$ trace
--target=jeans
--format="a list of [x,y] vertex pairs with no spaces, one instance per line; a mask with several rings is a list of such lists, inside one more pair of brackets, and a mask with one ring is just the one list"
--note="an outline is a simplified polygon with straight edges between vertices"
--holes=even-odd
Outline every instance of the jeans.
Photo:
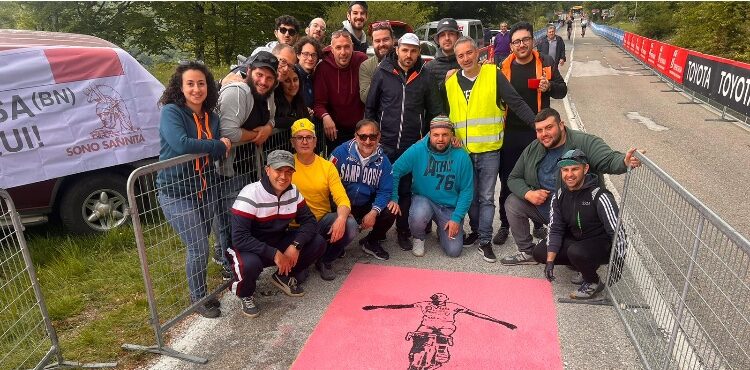
[[215,205],[210,200],[209,193],[204,193],[204,199],[200,200],[192,197],[172,197],[160,191],[158,198],[161,208],[168,222],[186,246],[186,258],[185,267],[191,301],[194,302],[204,297],[207,291],[206,286],[207,264],[209,253],[208,236],[210,232],[214,209]]
[[340,239],[334,243],[330,243],[330,236],[328,232],[338,216],[337,212],[332,212],[323,216],[318,222],[318,233],[328,242],[325,252],[321,258],[321,261],[325,263],[330,263],[337,259],[346,246],[347,246],[355,239],[359,232],[359,226],[353,216],[349,215],[347,218],[344,233]]
[[469,154],[473,164],[474,178],[474,197],[468,212],[469,218],[469,223],[472,233],[478,233],[478,239],[480,242],[485,241],[489,242],[492,238],[495,209],[494,197],[498,171],[500,166],[500,150],[476,154]]
[[459,231],[455,238],[449,238],[444,226],[450,221],[455,208],[442,206],[433,202],[424,196],[413,194],[409,216],[409,223],[412,235],[415,239],[424,240],[426,235],[425,230],[427,224],[434,219],[437,225],[437,230],[440,240],[441,247],[448,256],[453,257],[459,257],[463,248],[463,239],[464,235],[463,228],[463,218],[459,224]]
[[534,248],[533,239],[530,233],[529,219],[535,222],[545,224],[549,223],[548,214],[543,214],[536,206],[512,193],[511,193],[507,199],[505,204],[511,233],[520,252],[531,254]]
[[231,215],[230,210],[240,191],[248,184],[252,183],[246,175],[236,175],[232,177],[219,176],[220,181],[218,189],[218,197],[214,228],[213,228],[215,237],[218,241],[218,245],[221,250],[224,257],[223,265],[228,266],[227,251],[232,248],[231,237]]

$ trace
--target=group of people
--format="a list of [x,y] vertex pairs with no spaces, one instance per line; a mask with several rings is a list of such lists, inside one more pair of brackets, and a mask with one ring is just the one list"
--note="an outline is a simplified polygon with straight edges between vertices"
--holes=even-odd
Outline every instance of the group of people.
[[[574,298],[588,299],[603,288],[595,269],[607,261],[617,215],[616,204],[601,183],[601,173],[621,173],[640,164],[631,150],[625,154],[612,150],[600,138],[567,128],[549,100],[565,98],[568,88],[558,69],[565,59],[535,50],[532,25],[520,21],[507,31],[509,54],[495,65],[480,62],[477,42],[462,35],[454,18],[440,19],[434,38],[439,47],[435,60],[425,63],[420,56],[420,39],[410,32],[396,40],[388,21],[373,23],[369,36],[364,32],[368,11],[365,1],[351,2],[342,29],[331,33],[329,45],[323,48],[326,26],[322,19],[313,19],[300,39],[300,23],[290,15],[277,18],[274,33],[278,39],[259,49],[222,79],[220,90],[205,65],[194,61],[178,66],[161,100],[161,161],[183,154],[209,154],[189,163],[163,170],[158,175],[159,201],[167,219],[187,247],[186,268],[191,299],[204,317],[219,317],[219,301],[205,298],[210,225],[217,225],[215,259],[221,262],[246,315],[257,316],[260,311],[254,296],[257,279],[265,267],[277,266],[269,280],[288,296],[300,296],[313,265],[324,281],[336,279],[335,264],[362,230],[369,232],[357,242],[365,253],[384,261],[391,256],[382,243],[395,222],[398,247],[419,257],[426,254],[425,239],[435,229],[442,251],[453,258],[472,245],[486,262],[497,262],[492,243],[502,245],[512,234],[519,252],[501,259],[504,265],[544,263],[546,278],[554,279],[553,264],[571,264],[581,275]],[[293,153],[279,149],[268,154],[260,180],[251,183],[248,170],[242,170],[242,151],[264,143],[275,129],[289,130]],[[500,227],[494,235],[495,189],[499,177],[501,185],[499,204]],[[328,159],[318,155],[318,133],[324,135]],[[367,58],[368,36],[375,54]],[[530,220],[540,240],[534,244]],[[464,221],[468,214],[469,234],[464,234]],[[216,191],[213,183],[229,184]]]

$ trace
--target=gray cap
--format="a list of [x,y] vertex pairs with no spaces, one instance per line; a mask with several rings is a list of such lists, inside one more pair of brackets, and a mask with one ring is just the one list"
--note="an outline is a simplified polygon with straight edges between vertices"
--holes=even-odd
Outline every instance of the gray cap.
[[268,154],[267,159],[267,165],[274,169],[278,169],[282,167],[290,167],[295,170],[295,161],[292,153],[284,150],[275,150]]
[[449,31],[460,33],[456,20],[452,18],[443,18],[438,22],[437,27],[437,31],[435,35],[434,34],[434,38],[437,42],[438,37],[442,32]]

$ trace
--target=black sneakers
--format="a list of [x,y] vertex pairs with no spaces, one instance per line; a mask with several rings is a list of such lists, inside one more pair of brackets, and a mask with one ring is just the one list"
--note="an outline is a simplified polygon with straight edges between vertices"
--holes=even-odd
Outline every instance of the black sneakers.
[[501,227],[496,234],[492,240],[494,244],[499,245],[500,245],[504,244],[507,240],[509,236],[509,228],[507,227]]
[[411,237],[409,232],[405,232],[397,231],[397,240],[400,247],[402,251],[408,251],[412,250],[413,247]]
[[478,251],[479,253],[485,261],[491,263],[495,263],[497,259],[492,249],[492,243],[488,240],[486,241],[481,241],[479,244]]
[[256,317],[259,315],[260,311],[257,305],[255,304],[253,295],[249,297],[245,297],[241,298],[241,306],[242,312],[246,315],[250,317]]
[[479,236],[478,233],[471,232],[469,235],[464,237],[463,241],[463,245],[466,246],[470,246],[474,244],[478,239]]
[[381,245],[380,241],[372,241],[368,238],[362,238],[359,242],[363,251],[368,254],[380,260],[389,260],[389,253],[383,249],[382,245]]
[[206,318],[216,318],[220,316],[221,312],[219,308],[221,303],[215,298],[213,298],[198,306],[196,310],[200,315]]
[[233,280],[234,276],[233,272],[230,266],[222,264],[222,268],[221,273],[223,282],[224,281],[228,281]]
[[225,257],[222,249],[219,245],[215,245],[213,246],[214,252],[212,256],[212,261],[217,264],[222,265],[224,264]]
[[271,275],[270,279],[273,284],[288,296],[299,297],[304,296],[304,291],[302,287],[298,286],[296,278],[291,276],[286,276],[278,275],[278,272]]
[[316,268],[319,272],[322,279],[325,280],[330,281],[335,279],[336,275],[335,271],[333,271],[331,263],[326,263],[319,261],[315,263],[316,267]]

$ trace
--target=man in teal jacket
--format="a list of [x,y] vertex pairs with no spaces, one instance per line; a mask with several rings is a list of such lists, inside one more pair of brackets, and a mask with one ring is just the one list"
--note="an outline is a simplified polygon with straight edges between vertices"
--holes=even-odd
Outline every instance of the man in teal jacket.
[[598,175],[601,187],[605,189],[603,174],[621,174],[626,172],[628,167],[636,168],[642,163],[632,154],[636,149],[632,148],[625,154],[612,150],[600,137],[567,128],[556,110],[544,107],[536,116],[535,128],[537,139],[525,148],[509,176],[508,183],[511,194],[505,203],[511,233],[520,252],[503,258],[500,263],[507,265],[532,264],[538,263],[532,258],[533,239],[530,233],[529,219],[544,224],[549,224],[551,194],[560,188],[559,172],[557,162],[567,150],[579,149],[588,155],[590,172]]
[[447,255],[454,257],[459,256],[463,247],[463,221],[474,195],[472,163],[466,151],[461,148],[454,148],[451,144],[454,136],[453,125],[445,115],[434,117],[430,124],[429,138],[424,138],[407,149],[393,165],[393,192],[388,208],[395,214],[400,214],[398,203],[399,196],[398,189],[400,177],[412,173],[412,202],[409,214],[409,226],[414,240],[412,252],[415,256],[424,256],[425,226],[434,218],[438,227],[438,234],[441,246]]

